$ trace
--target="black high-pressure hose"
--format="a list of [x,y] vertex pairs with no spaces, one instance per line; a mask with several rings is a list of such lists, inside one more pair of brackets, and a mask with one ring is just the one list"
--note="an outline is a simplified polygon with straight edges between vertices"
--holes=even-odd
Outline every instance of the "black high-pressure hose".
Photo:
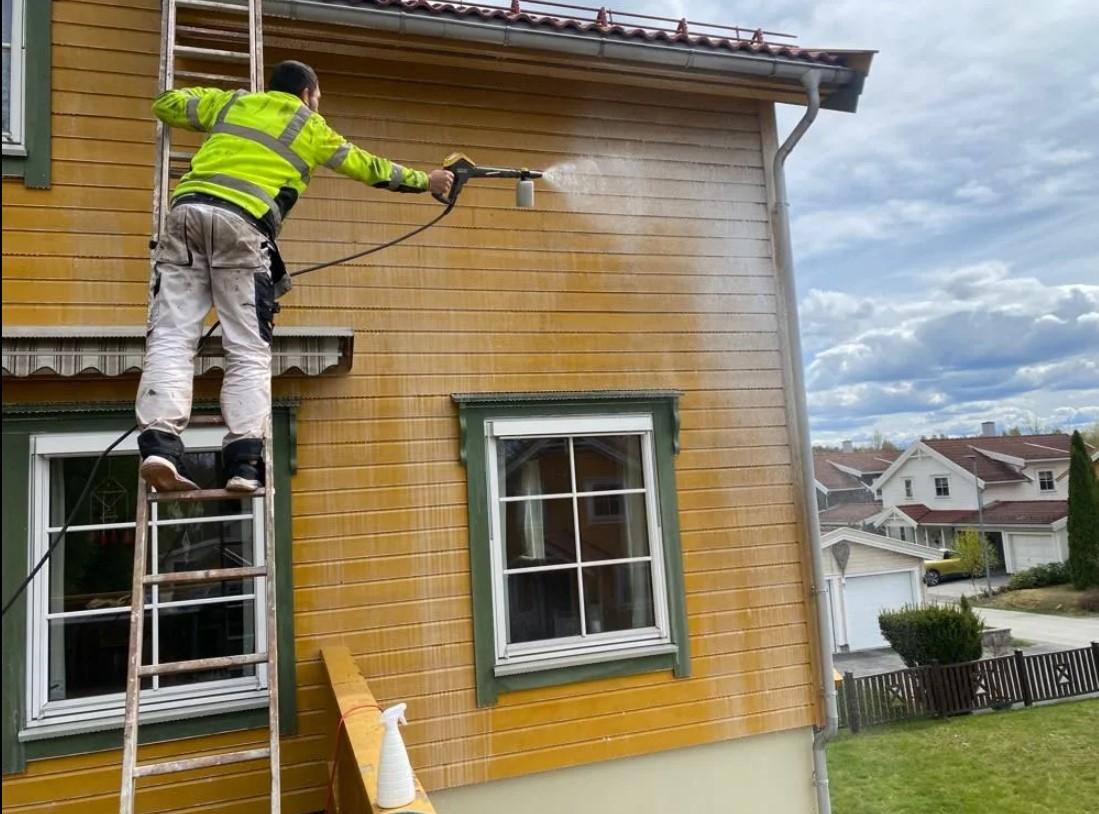
[[[5,603],[0,617],[5,616],[36,575],[50,558],[53,552],[60,543],[88,495],[101,462],[121,443],[139,427],[135,424],[111,443],[97,458],[87,479],[85,486],[61,528],[49,545],[45,553]],[[437,224],[452,211],[456,202],[456,196],[452,196],[443,212],[428,222],[393,240],[344,257],[310,266],[290,273],[294,277],[333,266],[340,265],[383,250],[410,239]],[[219,320],[202,336],[195,350],[196,355],[220,325]]]

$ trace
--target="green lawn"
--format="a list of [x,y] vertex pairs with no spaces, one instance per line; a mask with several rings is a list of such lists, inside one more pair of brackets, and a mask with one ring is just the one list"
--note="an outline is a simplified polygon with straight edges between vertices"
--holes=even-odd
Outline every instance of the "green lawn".
[[1032,708],[873,728],[854,735],[843,731],[827,750],[834,814],[1095,814],[1099,809],[1099,700],[1085,700]]

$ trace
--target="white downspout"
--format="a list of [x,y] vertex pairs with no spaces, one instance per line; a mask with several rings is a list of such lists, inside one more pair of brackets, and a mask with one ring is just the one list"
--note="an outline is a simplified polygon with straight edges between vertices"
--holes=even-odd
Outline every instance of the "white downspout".
[[812,451],[805,388],[790,231],[789,210],[784,172],[785,160],[815,119],[820,107],[820,75],[811,69],[800,77],[808,98],[807,111],[777,151],[773,163],[775,196],[772,223],[777,269],[786,312],[794,408],[797,417],[795,455],[800,461],[806,522],[808,554],[810,559],[818,638],[820,649],[820,683],[825,716],[824,725],[814,727],[813,762],[818,814],[831,814],[831,807],[825,746],[834,736],[838,727],[837,697],[834,684],[833,645],[815,490]]

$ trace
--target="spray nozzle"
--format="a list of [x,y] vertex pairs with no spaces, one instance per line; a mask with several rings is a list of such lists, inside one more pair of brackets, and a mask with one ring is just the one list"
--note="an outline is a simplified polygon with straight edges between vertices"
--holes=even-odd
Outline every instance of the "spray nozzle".
[[445,204],[452,205],[456,202],[464,184],[472,178],[517,178],[516,205],[521,208],[532,208],[534,191],[533,180],[543,177],[543,172],[524,168],[503,168],[476,166],[465,154],[455,153],[447,157],[443,163],[443,168],[453,173],[454,179],[449,198],[437,195],[436,199]]
[[407,725],[407,721],[404,714],[407,708],[407,704],[403,703],[399,703],[384,710],[381,714],[382,721],[386,726],[395,725],[399,722],[401,724]]

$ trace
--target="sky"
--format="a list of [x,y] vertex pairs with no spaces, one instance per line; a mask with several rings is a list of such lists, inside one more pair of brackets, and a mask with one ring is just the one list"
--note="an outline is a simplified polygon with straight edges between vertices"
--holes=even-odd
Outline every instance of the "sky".
[[[787,162],[798,295],[813,443],[866,445],[876,431],[900,446],[928,435],[976,435],[983,420],[1033,430],[1086,428],[1099,420],[1099,51],[1099,4],[1091,0],[1047,0],[1039,5],[985,0],[817,0],[616,0],[610,8],[793,33],[803,47],[878,50],[855,115],[824,110]],[[779,111],[779,139],[794,126],[803,108],[782,105]]]

